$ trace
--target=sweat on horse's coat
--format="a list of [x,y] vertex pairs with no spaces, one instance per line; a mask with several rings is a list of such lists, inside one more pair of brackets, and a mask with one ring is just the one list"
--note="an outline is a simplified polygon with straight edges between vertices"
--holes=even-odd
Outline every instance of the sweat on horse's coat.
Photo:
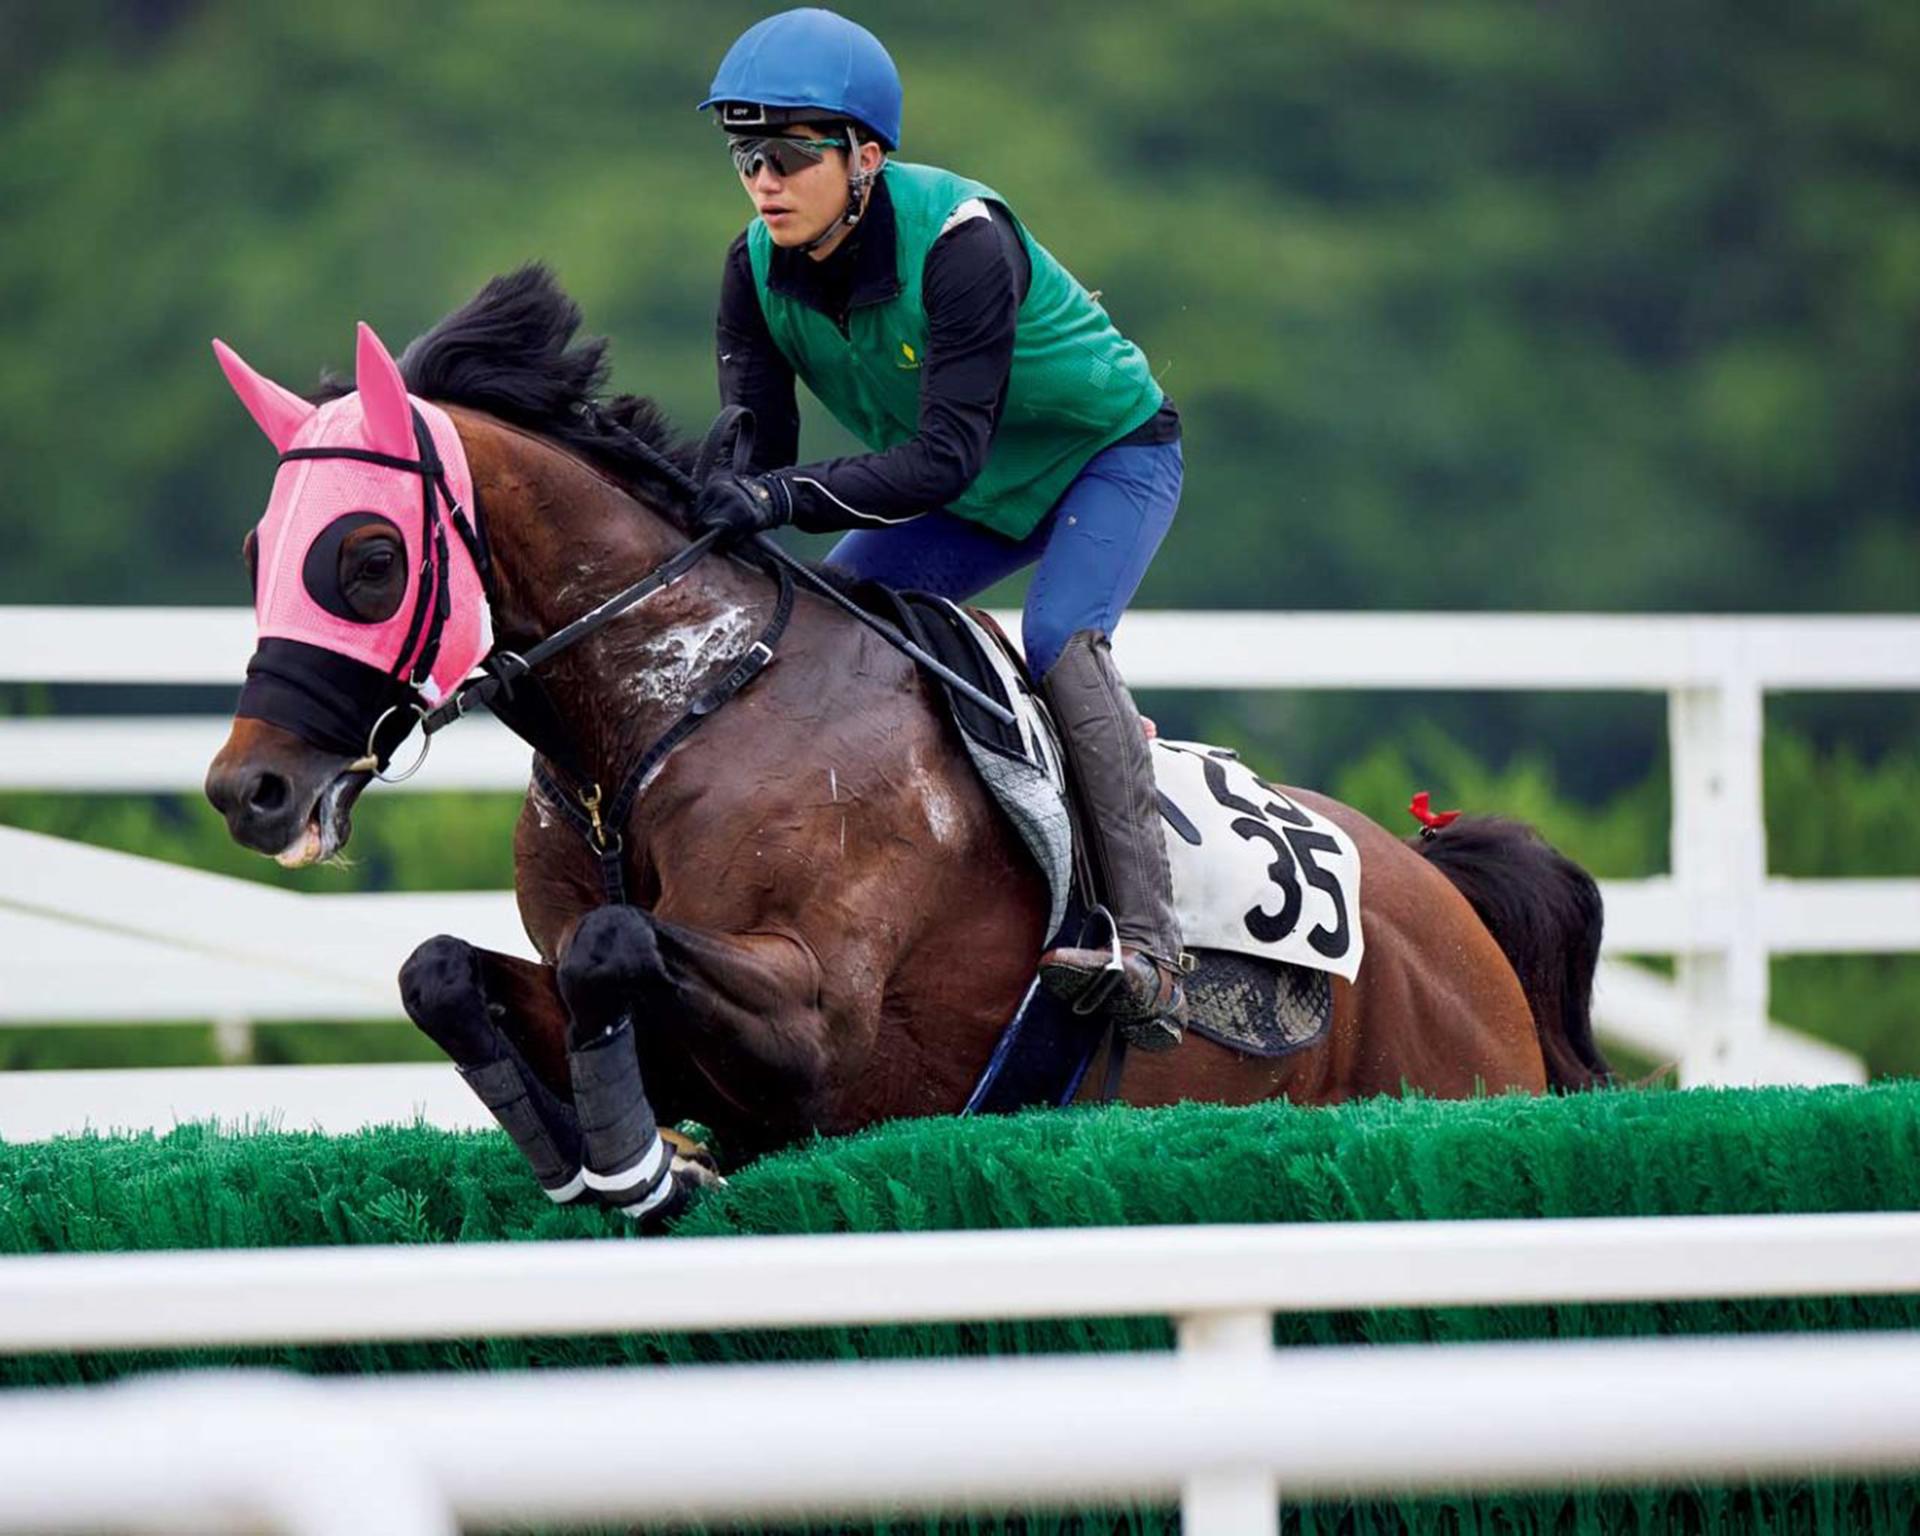
[[734,658],[751,638],[754,626],[750,615],[740,608],[728,606],[703,619],[697,618],[665,631],[648,643],[638,659],[641,663],[626,682],[630,698],[656,702],[676,710],[685,708],[695,694],[695,684],[717,660]]

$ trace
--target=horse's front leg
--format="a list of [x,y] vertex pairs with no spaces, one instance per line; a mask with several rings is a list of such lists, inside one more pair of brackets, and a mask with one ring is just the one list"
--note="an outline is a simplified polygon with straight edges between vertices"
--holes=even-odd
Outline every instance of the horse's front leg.
[[[826,1063],[816,970],[805,948],[774,936],[712,934],[659,921],[635,906],[607,906],[582,918],[561,954],[557,978],[569,1012],[569,1071],[585,1147],[585,1180],[605,1201],[634,1215],[649,1215],[684,1191],[665,1186],[666,1156],[658,1149],[656,1120],[642,1083],[641,1048],[657,1063],[690,1064],[691,1075],[711,1090],[700,1112],[731,1127],[724,1140],[749,1155],[790,1136],[811,1114]],[[675,1162],[680,1186],[698,1186],[703,1173]]]
[[457,1070],[520,1149],[549,1199],[570,1204],[586,1194],[582,1130],[574,1107],[548,1085],[565,1079],[567,1015],[551,968],[479,948],[451,936],[440,935],[418,946],[399,973],[403,1004],[411,1020],[452,1058]]
[[[458,1071],[519,1148],[544,1191],[557,1203],[574,1203],[590,1193],[585,1138],[569,1089],[568,1014],[551,967],[475,947],[444,934],[418,947],[401,971],[403,1002],[412,1020],[452,1058]],[[718,1170],[706,1147],[672,1130],[658,1132],[668,1149],[675,1176],[689,1191],[718,1181]]]

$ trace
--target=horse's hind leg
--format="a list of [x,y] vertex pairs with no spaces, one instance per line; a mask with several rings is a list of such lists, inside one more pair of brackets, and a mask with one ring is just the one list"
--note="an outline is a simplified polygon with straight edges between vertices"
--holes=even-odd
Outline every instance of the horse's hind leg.
[[549,1199],[568,1204],[584,1196],[582,1133],[576,1110],[548,1088],[503,1025],[510,1021],[518,1037],[533,1051],[564,1039],[565,1016],[551,971],[441,934],[415,949],[399,974],[403,1003],[411,1020],[450,1056],[459,1072],[518,1147]]

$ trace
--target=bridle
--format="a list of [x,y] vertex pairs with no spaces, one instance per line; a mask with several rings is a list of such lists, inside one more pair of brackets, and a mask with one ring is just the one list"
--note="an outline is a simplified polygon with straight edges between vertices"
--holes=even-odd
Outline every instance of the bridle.
[[[349,459],[418,474],[422,478],[420,557],[413,606],[399,651],[387,673],[388,686],[398,697],[380,713],[369,732],[365,755],[350,765],[349,771],[368,771],[392,783],[412,776],[424,762],[425,752],[405,773],[389,778],[384,772],[392,753],[430,711],[422,702],[451,612],[448,525],[454,529],[469,557],[491,602],[491,556],[481,526],[454,495],[428,425],[418,408],[409,408],[419,457],[410,459],[369,449],[346,446],[287,449],[279,455],[279,463],[307,460]],[[382,749],[382,732],[403,708],[414,711],[403,730]]]
[[[753,644],[638,757],[610,799],[565,743],[555,740],[558,715],[547,706],[524,707],[514,694],[543,663],[612,623],[645,599],[680,580],[727,537],[719,528],[699,536],[650,572],[521,653],[496,647],[443,701],[421,703],[450,613],[448,524],[452,526],[479,573],[485,601],[493,602],[491,557],[481,524],[454,496],[425,422],[417,408],[412,413],[420,457],[412,460],[357,447],[289,449],[280,460],[347,458],[416,473],[422,477],[422,556],[413,612],[388,681],[405,696],[382,711],[369,731],[366,751],[347,771],[367,771],[386,782],[399,782],[420,771],[435,733],[483,706],[535,748],[534,782],[590,844],[599,862],[607,901],[626,900],[620,830],[640,791],[665,756],[767,667],[792,614],[796,578],[852,615],[925,668],[1008,724],[1012,715],[879,617],[866,611],[762,534],[745,547],[770,565],[779,589],[773,615]],[[613,436],[690,501],[723,456],[742,472],[752,457],[752,416],[743,406],[724,407],[707,433],[690,475],[662,451],[589,405],[581,410],[606,435]],[[425,736],[420,755],[402,775],[384,773],[392,753],[418,724]],[[383,747],[382,731],[397,716],[405,727]]]
[[[606,626],[641,601],[679,580],[720,542],[720,531],[701,536],[648,574],[522,653],[495,648],[480,664],[480,674],[461,683],[443,700],[430,700],[425,692],[451,610],[448,526],[452,526],[479,574],[486,602],[493,602],[492,561],[483,526],[453,494],[442,459],[420,410],[410,411],[420,456],[409,459],[371,449],[347,446],[298,448],[283,451],[278,461],[347,459],[410,472],[421,476],[421,558],[412,611],[397,655],[387,673],[388,683],[403,696],[382,710],[369,731],[365,754],[349,765],[348,771],[367,771],[386,782],[400,782],[419,772],[434,734],[477,707],[495,703],[540,664]],[[690,496],[699,482],[650,445],[629,434],[629,446],[641,448],[654,468]],[[427,744],[403,774],[389,775],[384,771],[394,752],[418,724],[423,729]],[[702,451],[703,459],[716,449],[723,428],[737,438],[744,413],[723,412]],[[382,744],[382,732],[403,709],[412,711],[399,734]]]

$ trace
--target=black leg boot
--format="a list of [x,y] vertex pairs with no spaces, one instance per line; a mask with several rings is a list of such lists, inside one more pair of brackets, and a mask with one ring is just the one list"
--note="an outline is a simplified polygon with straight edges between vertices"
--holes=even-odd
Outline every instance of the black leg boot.
[[583,919],[559,968],[559,986],[569,1011],[569,1068],[584,1145],[584,1180],[602,1203],[634,1219],[658,1222],[684,1208],[692,1186],[676,1179],[672,1147],[660,1136],[655,1116],[642,1084],[632,1017],[641,988],[659,971],[657,940],[645,915],[629,905],[601,907]]
[[547,1196],[557,1203],[572,1203],[584,1195],[582,1139],[576,1114],[539,1081],[495,1022],[473,946],[443,934],[418,946],[400,971],[403,1005],[412,1021],[451,1057],[457,1070],[518,1147]]
[[1167,1050],[1180,1043],[1187,1018],[1181,964],[1182,951],[1148,745],[1139,714],[1114,665],[1106,636],[1098,630],[1076,631],[1040,686],[1060,731],[1096,884],[1114,919],[1118,945],[1110,949],[1059,948],[1041,957],[1041,979],[1056,995],[1080,1005],[1097,1006],[1118,1025],[1128,1044],[1147,1051]]

